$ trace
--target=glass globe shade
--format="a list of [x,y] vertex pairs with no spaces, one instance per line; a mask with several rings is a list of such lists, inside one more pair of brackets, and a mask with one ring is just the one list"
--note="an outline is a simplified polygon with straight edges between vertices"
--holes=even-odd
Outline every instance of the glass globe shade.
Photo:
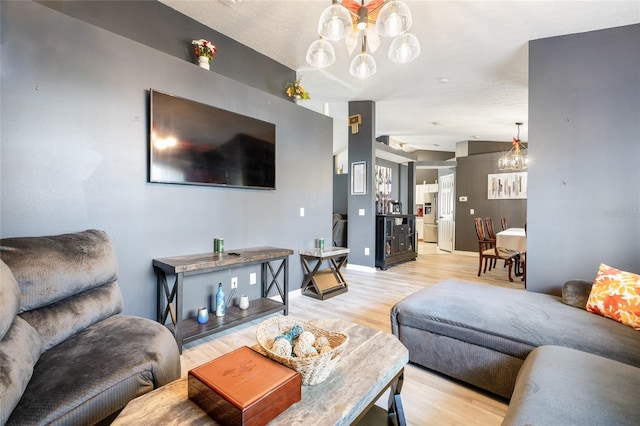
[[403,1],[393,0],[386,3],[380,11],[376,21],[376,31],[379,35],[387,37],[394,37],[410,29],[412,25],[412,17],[410,9]]
[[404,33],[395,38],[392,42],[389,49],[389,59],[396,63],[407,63],[416,59],[420,53],[420,45],[416,36],[409,33]]
[[375,74],[377,70],[375,61],[372,55],[365,52],[362,52],[353,59],[350,65],[349,71],[352,76],[360,78],[366,78],[371,76]]
[[346,38],[352,32],[352,20],[348,10],[340,4],[335,3],[325,9],[322,13],[319,20],[318,29],[319,35],[325,39],[334,41]]
[[309,46],[306,57],[306,61],[311,65],[318,68],[325,68],[331,65],[335,62],[336,57],[334,48],[328,41],[321,39],[315,41]]

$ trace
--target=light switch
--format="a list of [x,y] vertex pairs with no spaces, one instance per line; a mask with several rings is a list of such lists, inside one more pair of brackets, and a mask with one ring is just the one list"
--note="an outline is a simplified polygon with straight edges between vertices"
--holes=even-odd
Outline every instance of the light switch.
[[472,215],[476,214],[475,213],[474,209],[470,209],[470,214]]
[[359,216],[365,216],[365,209],[359,209]]
[[370,252],[370,250],[367,246],[366,248],[365,246],[364,251],[365,256],[369,256]]
[[300,209],[300,217],[304,217],[305,211],[304,213],[304,209],[302,206]]

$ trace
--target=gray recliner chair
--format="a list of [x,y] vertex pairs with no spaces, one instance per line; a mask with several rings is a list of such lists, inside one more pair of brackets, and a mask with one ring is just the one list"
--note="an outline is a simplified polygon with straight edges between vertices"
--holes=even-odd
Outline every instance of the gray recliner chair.
[[110,421],[132,399],[180,377],[180,360],[177,345],[171,333],[162,325],[152,320],[122,314],[123,300],[117,281],[117,261],[109,238],[105,232],[94,229],[76,233],[43,237],[8,238],[0,240],[0,387],[0,424],[93,424]]

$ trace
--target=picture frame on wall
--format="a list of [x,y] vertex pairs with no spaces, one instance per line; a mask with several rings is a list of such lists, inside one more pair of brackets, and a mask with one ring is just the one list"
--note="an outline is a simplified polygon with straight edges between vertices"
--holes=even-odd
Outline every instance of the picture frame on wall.
[[366,195],[366,164],[365,160],[360,162],[353,162],[351,165],[351,195]]
[[515,173],[510,173],[488,174],[488,188],[487,192],[489,200],[496,199],[527,199],[527,172],[517,172]]

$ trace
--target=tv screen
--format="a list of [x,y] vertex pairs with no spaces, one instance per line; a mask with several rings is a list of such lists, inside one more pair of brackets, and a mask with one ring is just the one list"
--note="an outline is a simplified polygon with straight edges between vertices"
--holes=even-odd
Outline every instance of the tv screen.
[[267,189],[275,189],[275,124],[267,122],[193,101],[151,90],[150,95],[150,144],[149,182],[222,186]]

